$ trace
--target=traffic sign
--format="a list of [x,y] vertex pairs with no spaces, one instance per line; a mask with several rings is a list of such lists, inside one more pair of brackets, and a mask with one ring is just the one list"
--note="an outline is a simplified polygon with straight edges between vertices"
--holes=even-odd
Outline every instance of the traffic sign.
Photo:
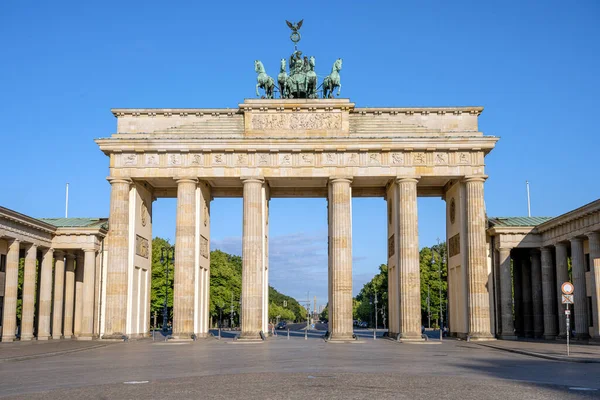
[[563,294],[562,297],[562,304],[574,304],[573,295],[571,294]]
[[565,314],[568,315],[570,315],[571,314],[571,310],[565,310]]
[[573,293],[574,289],[574,287],[572,283],[568,282],[564,282],[561,286],[562,293],[566,295],[569,295]]

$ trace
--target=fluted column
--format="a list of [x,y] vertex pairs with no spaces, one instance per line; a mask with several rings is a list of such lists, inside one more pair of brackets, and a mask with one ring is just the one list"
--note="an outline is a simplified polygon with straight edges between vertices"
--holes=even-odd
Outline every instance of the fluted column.
[[103,337],[109,339],[120,339],[126,334],[128,274],[129,230],[129,197],[131,180],[119,178],[108,178],[111,185],[111,193],[109,223],[109,230],[107,240],[108,245],[106,285],[105,326]]
[[190,179],[186,178],[177,180],[177,204],[175,250],[174,285],[173,330],[173,337],[181,339],[190,339],[194,333],[195,265],[195,252],[196,196],[197,179]]
[[492,339],[490,318],[488,284],[486,228],[486,222],[484,198],[484,186],[485,176],[474,176],[465,178],[467,205],[467,244],[468,266],[467,270],[468,288],[469,335],[471,339]]
[[262,191],[264,180],[251,178],[243,180],[243,227],[242,250],[242,295],[241,328],[240,338],[246,340],[260,339],[260,332],[262,328],[262,321],[263,303],[262,299],[263,289],[262,281],[263,273],[262,269],[263,261],[262,242],[263,244]]
[[55,261],[54,272],[54,291],[52,325],[52,339],[60,339],[62,335],[63,317],[64,293],[65,268],[64,255],[63,251],[55,251],[54,254]]
[[81,328],[83,308],[83,290],[84,268],[84,256],[79,251],[76,258],[75,281],[75,298],[74,302],[75,306],[74,315],[74,330],[73,335],[78,338],[81,336]]
[[558,243],[555,245],[556,257],[556,281],[558,309],[558,323],[559,337],[566,337],[566,317],[564,311],[566,306],[562,304],[562,300],[560,294],[562,293],[561,288],[562,284],[569,281],[568,270],[568,256],[566,243]]
[[65,278],[64,313],[63,335],[66,340],[73,336],[73,323],[74,309],[75,287],[75,255],[69,253],[66,256]]
[[36,292],[36,274],[37,252],[37,246],[32,244],[26,249],[24,271],[22,298],[21,336],[21,341],[31,340],[33,337],[33,332],[34,312]]
[[515,332],[516,336],[524,336],[523,302],[523,290],[521,269],[521,256],[517,250],[513,250],[512,256],[513,260],[512,264],[513,266],[514,294],[514,304]]
[[37,340],[47,340],[50,336],[50,327],[52,304],[52,269],[54,250],[53,248],[43,250],[43,257],[40,274],[40,290],[38,312],[38,325]]
[[531,262],[528,255],[524,255],[521,261],[521,274],[522,280],[523,302],[523,319],[524,333],[526,337],[533,337],[533,304],[532,295],[531,272]]
[[571,239],[571,258],[574,293],[574,324],[576,337],[581,338],[589,338],[588,309],[586,289],[585,273],[583,240],[580,238]]
[[330,311],[330,324],[331,340],[347,340],[352,339],[353,332],[352,305],[352,226],[351,203],[351,179],[345,178],[334,178],[330,180],[329,199],[329,204],[331,215],[330,221],[331,241],[330,257],[331,293],[333,301],[333,306]]
[[589,240],[590,273],[591,273],[590,279],[592,300],[592,315],[593,325],[592,338],[596,339],[600,339],[600,232],[592,232],[587,235]]
[[544,336],[545,339],[554,339],[557,334],[556,295],[554,277],[554,269],[551,249],[547,247],[543,247],[541,251],[542,290],[543,298],[543,314]]
[[533,329],[534,337],[538,338],[542,337],[544,330],[543,303],[541,257],[541,253],[537,248],[530,251],[531,259],[531,269],[532,273],[531,277],[532,291],[533,317]]
[[500,248],[499,251],[500,277],[500,300],[501,322],[501,334],[500,338],[505,339],[515,339],[513,315],[513,306],[511,266],[510,248]]
[[4,302],[2,326],[2,342],[10,342],[15,339],[16,325],[16,317],[18,286],[19,262],[20,240],[13,240],[9,245],[7,255],[5,277],[5,283]]
[[418,179],[414,177],[400,178],[396,180],[398,187],[398,261],[397,272],[398,276],[399,316],[399,332],[401,340],[421,340],[421,317],[420,294],[420,274],[418,228],[417,197],[417,187]]
[[94,331],[94,312],[95,278],[96,257],[96,253],[94,249],[84,249],[84,263],[82,297],[82,306],[81,329],[80,339],[92,339]]

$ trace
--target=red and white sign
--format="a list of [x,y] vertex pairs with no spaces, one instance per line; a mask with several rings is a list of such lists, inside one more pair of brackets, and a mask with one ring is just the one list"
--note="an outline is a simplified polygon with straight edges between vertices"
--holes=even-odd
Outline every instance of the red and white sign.
[[571,314],[571,310],[565,310],[565,314],[568,315],[570,315]]
[[574,304],[573,295],[562,294],[562,304]]
[[574,289],[574,287],[572,283],[568,282],[564,282],[561,286],[562,293],[566,295],[569,295],[573,293]]

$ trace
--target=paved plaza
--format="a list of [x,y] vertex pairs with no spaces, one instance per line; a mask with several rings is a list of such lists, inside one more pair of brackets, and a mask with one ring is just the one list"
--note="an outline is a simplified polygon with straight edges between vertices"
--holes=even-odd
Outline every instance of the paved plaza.
[[[212,338],[193,342],[153,341],[147,339],[128,343],[114,342],[79,345],[74,341],[23,344],[22,349],[51,349],[60,343],[64,351],[69,345],[80,351],[20,360],[0,358],[0,397],[10,399],[112,399],[175,398],[179,399],[224,398],[271,399],[306,398],[435,398],[498,399],[501,393],[503,398],[552,399],[600,397],[600,364],[555,361],[497,350],[472,342],[449,340],[440,343],[433,340],[423,343],[397,343],[381,338],[374,341],[369,331],[358,332],[362,342],[357,344],[329,344],[320,339],[318,331],[311,331],[307,341],[301,332],[295,331],[288,340],[286,331],[264,343],[235,343],[226,331],[220,341]],[[600,361],[600,346],[580,346],[595,354],[591,359]],[[534,349],[537,344],[523,342]],[[80,346],[90,346],[83,351]]]

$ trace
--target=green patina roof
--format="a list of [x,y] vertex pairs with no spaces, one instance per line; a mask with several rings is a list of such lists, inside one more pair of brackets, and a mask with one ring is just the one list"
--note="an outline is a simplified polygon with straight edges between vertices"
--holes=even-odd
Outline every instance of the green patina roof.
[[505,227],[533,227],[543,223],[555,217],[489,217],[488,219],[490,226]]
[[39,220],[57,227],[64,228],[108,228],[108,219],[104,218],[39,218]]

